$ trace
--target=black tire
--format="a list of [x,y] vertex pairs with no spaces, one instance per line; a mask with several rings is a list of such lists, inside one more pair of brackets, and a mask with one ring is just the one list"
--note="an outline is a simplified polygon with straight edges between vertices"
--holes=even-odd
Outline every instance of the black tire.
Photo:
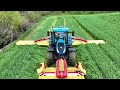
[[69,52],[69,54],[68,65],[74,67],[76,64],[76,56],[75,52]]
[[53,58],[53,52],[47,52],[46,62],[46,66],[49,67],[54,63]]

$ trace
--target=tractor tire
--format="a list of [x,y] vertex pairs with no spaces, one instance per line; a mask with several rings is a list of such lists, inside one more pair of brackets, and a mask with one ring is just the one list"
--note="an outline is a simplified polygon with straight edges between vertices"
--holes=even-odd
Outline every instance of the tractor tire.
[[46,65],[48,67],[49,67],[54,63],[53,58],[53,52],[47,52]]
[[76,56],[75,52],[69,52],[69,54],[68,65],[74,67],[76,64]]

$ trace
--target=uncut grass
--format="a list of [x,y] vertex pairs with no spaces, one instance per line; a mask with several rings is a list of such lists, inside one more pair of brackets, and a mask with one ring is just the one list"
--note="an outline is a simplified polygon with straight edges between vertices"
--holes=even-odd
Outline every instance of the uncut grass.
[[[116,42],[117,40],[118,39],[113,37],[119,37],[119,35],[114,34],[116,33],[120,30],[116,27],[116,28],[111,24],[109,22],[105,21],[106,22],[102,24],[102,22],[104,22],[101,18],[100,20],[97,16],[96,18],[91,17],[87,18],[89,17],[85,17],[81,19],[85,22],[83,22],[81,23],[85,25],[84,26],[88,28],[93,34],[94,32],[94,35],[97,35],[99,33],[101,34],[102,38],[106,39],[106,41],[110,42],[106,45],[101,45],[102,48],[99,49],[106,55],[106,60],[107,58],[108,62],[106,62],[106,64],[110,64],[108,63],[111,62],[111,68],[107,67],[105,68],[109,68],[109,71],[111,72],[108,73],[109,75],[106,74],[104,70],[103,71],[104,78],[119,78],[119,72],[120,74],[119,69],[119,63],[118,65],[119,61],[118,58],[120,57],[119,54],[118,49],[117,51],[118,42]],[[115,46],[116,44],[116,48],[111,46],[111,44]],[[105,67],[101,67],[100,72],[103,68]],[[94,52],[90,52],[92,53],[92,57],[93,55]],[[92,58],[95,58],[94,60],[96,60],[96,58],[95,57]],[[99,61],[102,61],[102,57],[101,59]],[[106,25],[103,24],[107,23],[106,24]],[[106,33],[106,30],[108,32]],[[91,51],[92,49],[92,48],[90,49]],[[105,71],[108,72],[108,70]],[[100,23],[95,23],[98,22]],[[108,34],[109,35],[105,35],[107,34]],[[97,47],[96,50],[97,52]],[[104,58],[105,60],[105,57],[103,57]],[[101,62],[99,63],[102,64]],[[109,73],[112,72],[111,74]],[[95,20],[93,19],[95,18]],[[90,45],[89,47],[91,47]],[[96,47],[92,47],[94,48]],[[102,55],[101,53],[100,55]],[[114,30],[116,31],[113,31]],[[112,33],[113,32],[115,33]],[[103,49],[105,50],[102,50]]]
[[[97,67],[95,63],[89,53],[85,47],[85,45],[80,45],[74,48],[76,48],[76,56],[78,61],[82,63],[84,67],[87,71],[87,75],[86,78],[88,79],[92,78],[95,79],[99,78],[103,78],[102,74]],[[72,28],[77,27],[75,28],[76,32],[80,32],[80,35],[79,33],[75,33],[77,37],[84,36],[83,38],[86,36],[88,40],[90,38],[88,37],[87,37],[88,36],[81,31],[82,28],[77,24],[78,23],[74,21],[76,20],[72,19],[72,17],[65,17],[67,24],[68,27],[74,27]]]
[[96,63],[93,59],[89,52],[88,51],[85,45],[79,45],[78,47],[77,45],[76,52],[76,57],[78,61],[82,63],[83,66],[86,70],[86,79],[99,79],[102,78],[100,79],[104,78],[103,74],[102,73],[99,69]]
[[[19,46],[13,45],[15,46],[11,49],[12,50],[1,54],[0,57],[1,58],[0,63],[0,78],[5,78],[5,79],[9,78],[11,79],[18,78],[16,79],[23,78],[21,79],[32,78],[38,78],[36,71],[39,66],[40,63],[44,61],[45,61],[46,49],[47,51],[46,47],[41,47],[36,45],[28,46]],[[50,27],[53,21],[53,18],[51,17],[49,18],[48,16],[49,20],[46,25],[46,22],[42,27],[37,30],[36,30],[34,35],[29,38],[35,39],[39,38],[42,34],[39,34],[36,36],[35,34],[39,33],[41,31],[42,31],[41,33],[42,33],[46,30],[42,30],[44,29],[48,30]],[[42,35],[45,36],[45,35],[46,34]],[[48,23],[49,21],[49,25]]]
[[118,78],[118,72],[117,74],[118,69],[113,63],[109,57],[103,52],[103,50],[96,45],[92,44],[93,45],[86,45],[88,50],[93,58],[94,61],[96,62],[97,66],[102,73],[103,74],[103,78],[106,79],[114,79]]
[[77,22],[71,17],[73,16],[64,16],[64,17],[66,20],[66,26],[69,27],[70,31],[74,31],[75,33],[75,37],[77,37],[85,39],[89,39],[89,36],[86,35],[85,32],[82,31],[84,31],[83,28],[81,28]]
[[[119,39],[120,34],[119,33],[120,29],[119,31],[119,27],[117,27],[115,28],[113,24],[112,26],[109,22],[105,21],[107,22],[106,25],[107,26],[102,25],[103,20],[101,19],[102,22],[96,24],[93,18],[93,21],[92,19],[90,20],[94,22],[92,22],[92,25],[89,20],[87,21],[88,20],[84,21],[83,19],[84,22],[83,23],[86,28],[88,28],[89,31],[93,33],[94,33],[94,37],[96,37],[97,35],[98,39],[101,39],[107,41],[105,42],[111,45],[106,48],[116,48],[116,49],[118,52],[118,54],[120,49],[118,47],[120,46]],[[98,23],[100,21],[99,17],[98,19],[96,18],[95,20],[98,20]],[[109,28],[107,27],[111,27],[111,29]],[[107,30],[107,34],[106,32]],[[97,27],[94,27],[95,26]]]

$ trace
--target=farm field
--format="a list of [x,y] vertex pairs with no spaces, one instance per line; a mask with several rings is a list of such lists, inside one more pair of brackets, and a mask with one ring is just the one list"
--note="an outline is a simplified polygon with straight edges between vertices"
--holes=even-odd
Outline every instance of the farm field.
[[[70,28],[70,31],[74,30],[75,32],[75,37],[79,37],[88,40],[103,40],[107,42],[104,44],[97,45],[93,44],[80,45],[76,47],[74,47],[76,50],[77,61],[82,62],[83,65],[86,70],[86,79],[120,79],[120,28],[120,13],[115,13],[111,14],[107,13],[108,14],[102,14],[82,15],[73,15],[49,16],[45,17],[39,22],[31,28],[18,39],[19,40],[33,40],[48,36],[47,35],[47,30],[51,30],[53,25],[54,26],[65,26]],[[15,44],[16,40],[15,42],[11,43],[4,51],[0,52],[0,79],[37,79],[38,77],[37,73],[36,71],[39,66],[40,63],[44,62],[46,58],[47,48],[48,47],[43,47],[35,45],[31,46],[16,46]]]

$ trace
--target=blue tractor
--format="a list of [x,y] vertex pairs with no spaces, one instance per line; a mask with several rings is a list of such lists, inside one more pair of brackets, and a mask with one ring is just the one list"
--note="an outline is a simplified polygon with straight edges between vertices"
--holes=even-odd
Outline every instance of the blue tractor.
[[74,36],[74,31],[70,32],[69,31],[68,32],[69,28],[63,27],[59,26],[61,27],[54,27],[53,26],[52,31],[47,31],[47,36],[50,36],[50,38],[48,50],[46,62],[46,64],[49,68],[52,64],[54,64],[58,58],[65,58],[67,62],[68,65],[71,66],[75,66],[76,64],[76,57],[75,50],[76,49],[72,48],[72,38],[69,34],[69,33],[73,34],[71,35]]

